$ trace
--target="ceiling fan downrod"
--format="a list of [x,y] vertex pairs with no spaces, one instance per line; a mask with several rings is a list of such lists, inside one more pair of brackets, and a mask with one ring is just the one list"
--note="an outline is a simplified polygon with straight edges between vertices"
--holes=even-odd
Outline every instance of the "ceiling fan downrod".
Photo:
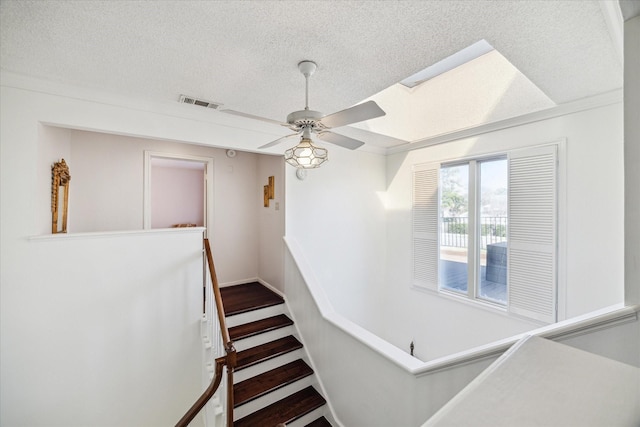
[[304,75],[305,79],[305,110],[309,110],[308,102],[309,94],[309,77],[314,74],[317,68],[317,64],[312,61],[307,60],[301,61],[298,65],[300,72]]

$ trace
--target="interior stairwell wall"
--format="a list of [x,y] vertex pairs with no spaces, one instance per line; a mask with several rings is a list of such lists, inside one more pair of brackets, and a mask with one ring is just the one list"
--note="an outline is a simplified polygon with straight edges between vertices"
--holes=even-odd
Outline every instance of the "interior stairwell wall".
[[[296,239],[287,238],[287,249],[285,258],[287,303],[323,387],[334,411],[335,419],[343,426],[389,426],[408,427],[420,425],[475,378],[505,351],[520,339],[522,335],[511,337],[503,342],[463,354],[454,355],[430,362],[421,362],[360,327],[335,311],[316,278],[310,263]],[[640,322],[636,306],[601,321],[552,326],[546,331],[539,329],[531,333],[545,337],[631,365],[640,366],[638,355],[640,346]]]
[[338,312],[367,329],[375,330],[375,325],[385,320],[381,312],[381,288],[385,286],[386,266],[386,216],[384,203],[385,181],[385,156],[359,151],[351,151],[326,144],[329,151],[329,161],[320,168],[309,170],[305,180],[297,179],[294,167],[286,166],[287,175],[286,190],[287,194],[286,235],[295,237],[311,261],[319,281]]
[[562,234],[560,320],[624,302],[623,280],[624,260],[623,205],[622,105],[618,100],[612,104],[458,140],[432,147],[391,155],[386,159],[370,153],[330,149],[330,161],[317,170],[311,170],[304,181],[296,180],[292,167],[288,170],[287,193],[287,234],[298,241],[317,278],[337,312],[406,351],[414,340],[416,355],[423,360],[430,360],[536,328],[541,324],[493,310],[413,289],[411,282],[411,169],[413,164],[498,152],[505,150],[566,139],[566,150],[562,157],[566,166],[561,175],[565,189],[560,194],[563,218],[560,225]]
[[[119,135],[121,145],[113,148],[114,162],[103,158],[93,165],[102,179],[117,179],[141,195],[143,182],[123,169],[117,149],[133,150],[134,161],[142,169],[143,155],[139,140],[171,152],[187,146],[174,141],[192,143],[197,151],[212,146],[238,148],[255,145],[256,138],[273,139],[249,123],[245,126],[220,124],[220,113],[177,104],[151,104],[130,98],[2,73],[0,89],[0,175],[2,186],[0,197],[0,425],[65,426],[85,425],[152,426],[174,424],[200,392],[201,349],[199,339],[202,287],[201,230],[154,231],[140,233],[142,199],[137,197],[134,205],[122,204],[120,199],[111,201],[133,225],[113,227],[127,232],[105,232],[96,235],[31,238],[50,234],[50,166],[64,156],[71,168],[70,215],[74,216],[74,203],[92,203],[79,197],[79,180],[92,178],[74,169],[73,138],[80,144],[90,139]],[[262,186],[258,186],[257,161],[245,165],[252,172],[245,181],[229,171],[241,171],[237,164],[243,153],[232,159],[225,156],[225,150],[213,148],[218,181],[229,185],[216,192],[218,219],[214,257],[228,269],[220,271],[221,281],[232,281],[258,277],[257,223],[262,201]],[[229,207],[233,196],[247,202],[252,224],[237,224],[241,216]],[[254,241],[250,250],[245,250],[233,241],[240,237]],[[233,190],[246,181],[246,193]],[[230,265],[244,266],[235,270]]]
[[412,254],[411,249],[411,205],[412,165],[499,153],[511,149],[561,141],[565,144],[560,154],[559,231],[558,302],[559,320],[568,319],[605,307],[624,303],[624,239],[623,216],[624,208],[622,103],[613,104],[483,134],[413,151],[389,155],[387,165],[389,215],[388,230],[388,284],[384,300],[389,301],[390,321],[380,335],[399,346],[406,346],[414,339],[416,355],[424,360],[429,360],[541,326],[535,322],[509,315],[503,311],[487,308],[458,299],[445,297],[436,293],[411,287]]
[[[258,257],[258,277],[279,291],[284,293],[284,267],[283,263],[284,247],[283,237],[285,233],[285,213],[286,209],[285,186],[285,165],[282,156],[258,156],[256,177],[257,181],[256,187],[260,193],[254,198],[258,213],[257,233]],[[274,199],[269,200],[269,207],[264,207],[262,195],[263,187],[268,184],[268,179],[270,175],[274,177],[275,184]]]

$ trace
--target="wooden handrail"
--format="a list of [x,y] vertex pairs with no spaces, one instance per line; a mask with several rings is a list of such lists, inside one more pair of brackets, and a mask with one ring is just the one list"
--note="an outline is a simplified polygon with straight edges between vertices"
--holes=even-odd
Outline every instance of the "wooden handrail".
[[222,378],[222,371],[226,361],[226,356],[215,359],[215,375],[210,385],[200,397],[177,423],[175,427],[186,427],[195,417],[206,404],[214,394],[221,382]]
[[215,360],[215,373],[211,383],[199,398],[178,422],[175,427],[187,427],[188,425],[202,409],[216,392],[222,380],[222,370],[225,365],[227,368],[227,427],[233,427],[233,409],[234,405],[233,392],[233,373],[237,362],[236,351],[233,343],[230,339],[228,329],[226,325],[225,314],[218,282],[209,241],[206,237],[204,240],[204,247],[212,283],[213,292],[217,310],[220,329],[226,352],[225,356],[220,357]]
[[210,246],[209,241],[206,237],[204,243],[205,251],[208,263],[213,289],[214,295],[222,337],[225,344],[225,348],[232,344],[229,335],[228,329],[226,325],[225,314],[218,282]]

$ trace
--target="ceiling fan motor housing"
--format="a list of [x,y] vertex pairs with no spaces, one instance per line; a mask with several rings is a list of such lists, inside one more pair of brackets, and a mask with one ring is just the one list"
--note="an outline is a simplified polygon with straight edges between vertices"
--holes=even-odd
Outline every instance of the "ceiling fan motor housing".
[[320,122],[320,119],[324,116],[321,112],[310,110],[301,110],[290,113],[287,117],[287,123],[291,125],[294,130],[301,130],[305,128],[309,128],[313,130],[317,129],[324,128]]

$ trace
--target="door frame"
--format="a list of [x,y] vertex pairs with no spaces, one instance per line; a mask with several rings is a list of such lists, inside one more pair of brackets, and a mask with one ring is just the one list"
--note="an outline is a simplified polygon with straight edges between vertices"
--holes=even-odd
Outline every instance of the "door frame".
[[205,230],[204,235],[209,238],[213,228],[214,208],[214,158],[208,157],[174,153],[160,152],[144,150],[144,178],[143,201],[143,229],[151,229],[151,171],[152,167],[151,162],[153,158],[161,158],[175,160],[182,160],[198,162],[205,164],[204,201],[204,208],[205,212],[203,217]]

